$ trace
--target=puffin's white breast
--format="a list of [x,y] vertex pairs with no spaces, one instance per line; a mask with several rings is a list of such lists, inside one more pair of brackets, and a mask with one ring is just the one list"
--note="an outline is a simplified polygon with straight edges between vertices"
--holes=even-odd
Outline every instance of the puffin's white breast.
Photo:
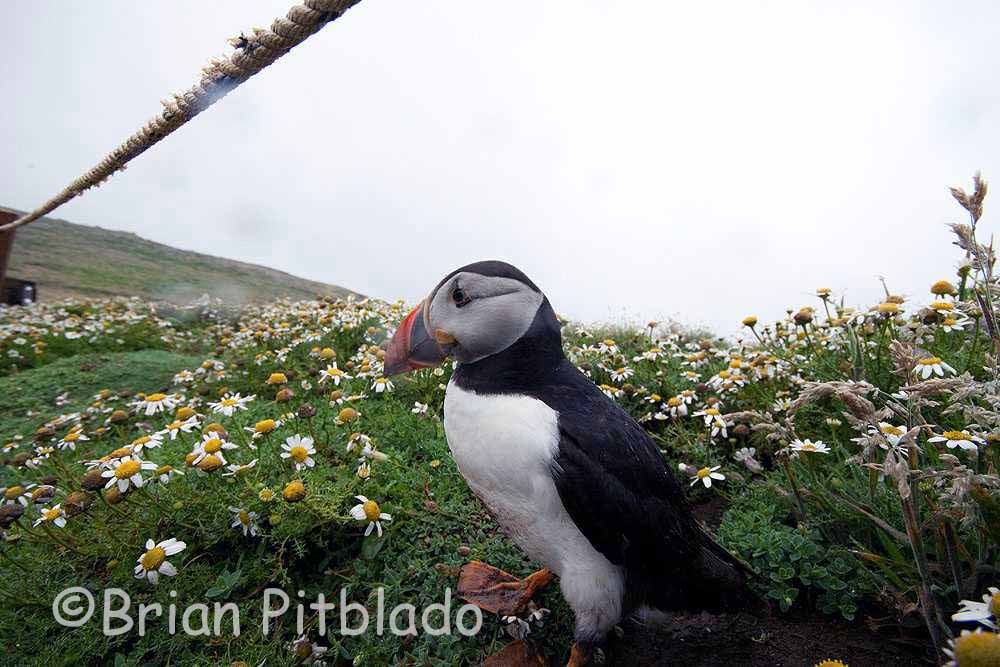
[[448,444],[459,469],[473,491],[486,505],[510,537],[532,558],[562,576],[565,570],[587,570],[595,574],[616,569],[583,535],[569,516],[559,497],[551,472],[552,461],[558,453],[558,413],[539,400],[523,395],[481,394],[463,389],[451,382],[446,391],[444,423]]

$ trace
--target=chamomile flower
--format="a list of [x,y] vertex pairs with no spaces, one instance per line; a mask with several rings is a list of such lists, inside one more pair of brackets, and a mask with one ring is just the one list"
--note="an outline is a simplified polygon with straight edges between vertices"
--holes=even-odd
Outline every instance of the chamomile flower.
[[3,504],[12,504],[17,503],[26,508],[32,501],[30,489],[33,485],[26,486],[20,485],[15,485],[7,487],[3,490]]
[[157,585],[160,575],[174,577],[178,571],[166,558],[178,553],[186,548],[186,544],[173,538],[156,543],[150,538],[145,544],[146,551],[137,559],[137,565],[134,570],[135,578],[141,579],[145,578],[152,584]]
[[160,447],[163,441],[163,435],[160,433],[154,433],[150,434],[144,435],[133,440],[130,444],[132,451],[138,454],[145,448],[148,449]]
[[683,416],[687,416],[688,412],[688,405],[684,402],[682,398],[678,396],[670,397],[665,404],[665,408],[669,411],[670,416],[677,418]]
[[926,357],[918,360],[914,369],[914,374],[923,379],[927,379],[935,375],[939,377],[944,377],[946,373],[955,374],[955,369],[945,362],[939,357]]
[[371,387],[376,393],[392,392],[394,388],[392,381],[384,377],[380,377],[375,379]]
[[231,528],[242,529],[244,537],[248,536],[257,537],[257,528],[256,524],[257,512],[249,512],[238,507],[230,506],[229,511],[233,513],[234,517]]
[[90,440],[80,429],[74,429],[67,433],[58,441],[57,446],[61,449],[67,449],[74,450],[77,442]]
[[982,628],[978,628],[973,632],[964,629],[958,637],[949,640],[949,646],[943,650],[950,659],[949,662],[945,663],[944,667],[992,667],[1000,663],[1000,633],[988,632],[983,632]]
[[598,351],[603,354],[611,354],[613,355],[618,353],[619,349],[616,343],[613,339],[608,338],[601,341],[598,346]]
[[411,410],[411,413],[423,416],[427,415],[429,408],[428,404],[422,403],[415,401],[414,406]]
[[952,620],[956,622],[976,622],[995,631],[998,630],[998,619],[1000,619],[1000,590],[996,587],[989,587],[987,593],[982,596],[982,602],[961,599],[959,611],[952,615]]
[[214,456],[219,459],[224,466],[227,462],[224,455],[224,450],[236,449],[238,445],[234,443],[223,440],[218,432],[210,431],[203,435],[201,442],[196,445],[192,452],[196,455],[191,465],[197,465],[208,456]]
[[229,464],[227,467],[228,472],[222,474],[224,477],[241,475],[253,469],[258,464],[258,460],[256,458],[245,464]]
[[142,487],[144,482],[141,474],[142,470],[154,470],[158,467],[155,463],[145,462],[134,456],[126,456],[110,462],[111,468],[102,472],[102,476],[108,479],[105,488],[116,486],[120,493],[124,493],[129,490],[130,486]]
[[147,395],[143,398],[133,403],[133,405],[138,411],[143,412],[147,417],[161,412],[172,410],[178,403],[178,397],[175,395],[171,395],[158,392]]
[[632,368],[625,366],[611,370],[609,374],[612,380],[619,383],[624,381],[633,376],[634,372]]
[[977,450],[978,445],[985,444],[985,442],[981,437],[974,435],[963,429],[962,431],[952,430],[946,431],[942,434],[927,438],[930,443],[945,442],[946,446],[951,449],[958,448],[969,450]]
[[287,438],[285,442],[281,446],[284,451],[280,454],[281,458],[290,459],[293,464],[296,471],[300,470],[306,467],[311,468],[315,466],[315,462],[312,457],[316,452],[314,447],[312,438],[302,436],[297,434]]
[[947,317],[941,322],[940,326],[945,332],[959,331],[963,331],[969,323],[969,320],[964,318]]
[[694,416],[699,416],[703,417],[705,425],[711,427],[711,438],[720,435],[724,438],[728,437],[728,428],[732,423],[725,420],[718,408],[707,408],[694,413]]
[[41,516],[34,522],[33,526],[36,527],[42,524],[51,524],[61,528],[65,527],[66,523],[66,516],[65,511],[61,508],[61,504],[57,504],[49,508],[41,511]]
[[705,488],[711,488],[714,479],[721,481],[726,479],[722,473],[716,472],[722,467],[719,465],[711,467],[705,467],[698,469],[695,473],[691,475],[691,481],[690,486],[693,486],[699,482],[703,484]]
[[360,502],[350,510],[351,517],[356,520],[368,523],[364,534],[366,537],[371,534],[373,530],[377,530],[378,536],[381,537],[383,533],[382,525],[381,521],[390,522],[392,519],[391,515],[380,511],[378,503],[362,495],[354,496]]
[[169,465],[162,465],[157,467],[153,475],[153,479],[161,484],[168,484],[172,478],[179,475],[182,476],[184,475],[183,471],[177,469]]
[[831,451],[827,445],[821,441],[818,440],[814,442],[807,438],[808,439],[795,439],[790,445],[790,449],[794,452],[802,452],[827,454]]
[[342,380],[350,379],[352,377],[339,368],[336,363],[331,363],[327,368],[320,371],[320,377],[319,381],[321,385],[327,381],[333,382],[334,386],[339,386]]
[[211,402],[208,404],[214,413],[231,416],[238,410],[247,410],[247,404],[255,399],[255,395],[242,396],[240,393],[227,393],[217,402]]
[[175,440],[180,433],[188,433],[198,426],[198,416],[192,416],[185,420],[176,420],[168,424],[156,434],[161,437],[168,436],[171,441]]

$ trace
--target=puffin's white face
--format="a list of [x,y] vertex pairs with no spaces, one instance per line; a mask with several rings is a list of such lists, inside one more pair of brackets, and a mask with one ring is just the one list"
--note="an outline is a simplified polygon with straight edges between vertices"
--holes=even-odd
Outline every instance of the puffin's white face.
[[471,363],[505,350],[514,343],[529,329],[544,298],[543,294],[531,285],[512,277],[480,274],[471,269],[477,265],[473,264],[448,276],[438,284],[425,301],[411,312],[400,326],[388,347],[385,360],[385,375],[389,376],[412,369],[437,365],[450,356],[462,363]]

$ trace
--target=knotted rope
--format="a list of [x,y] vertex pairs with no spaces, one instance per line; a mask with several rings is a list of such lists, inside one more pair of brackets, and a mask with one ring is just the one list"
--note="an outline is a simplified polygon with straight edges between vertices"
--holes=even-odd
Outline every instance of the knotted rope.
[[161,102],[165,109],[88,171],[38,208],[12,222],[0,226],[0,233],[31,223],[87,190],[100,184],[118,171],[124,169],[129,162],[216,102],[238,86],[341,15],[361,0],[302,0],[302,4],[293,6],[285,17],[276,19],[269,29],[254,28],[252,35],[241,35],[229,41],[236,51],[228,57],[213,58],[203,70],[200,82],[184,92]]

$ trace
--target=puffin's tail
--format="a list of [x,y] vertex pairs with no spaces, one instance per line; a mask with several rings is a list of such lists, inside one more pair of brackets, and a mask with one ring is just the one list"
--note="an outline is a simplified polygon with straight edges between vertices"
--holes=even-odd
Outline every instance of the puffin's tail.
[[751,584],[759,577],[749,567],[715,541],[705,530],[700,529],[701,547],[698,559],[693,566],[698,576],[692,579],[688,594],[689,604],[695,608],[703,608],[727,612],[748,611],[755,614],[764,613],[769,609],[767,602],[752,589]]

